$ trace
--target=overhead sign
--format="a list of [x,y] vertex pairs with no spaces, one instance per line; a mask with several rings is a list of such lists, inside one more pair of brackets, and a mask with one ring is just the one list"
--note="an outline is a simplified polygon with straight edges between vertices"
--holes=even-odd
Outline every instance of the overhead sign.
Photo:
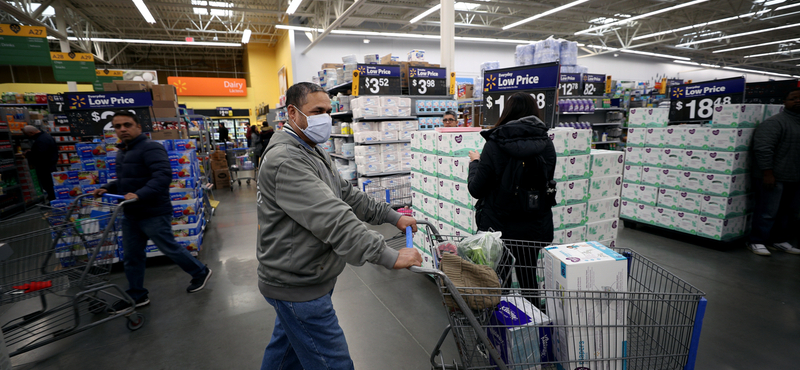
[[190,77],[178,77],[170,76],[167,83],[176,86],[177,96],[247,96],[247,88],[245,79],[229,78],[212,78]]
[[0,24],[0,47],[3,51],[0,55],[0,65],[51,66],[49,46],[45,27],[22,26],[15,24]]
[[523,66],[486,71],[484,75],[484,120],[483,125],[492,125],[496,123],[504,111],[506,99],[515,92],[529,93],[534,99],[544,118],[544,123],[551,127],[555,121],[555,109],[560,69],[558,62],[535,65]]
[[606,75],[602,74],[584,74],[583,77],[584,82],[583,91],[582,95],[587,96],[603,96],[606,90]]
[[560,76],[559,92],[559,96],[563,97],[572,96],[578,96],[582,94],[582,79],[581,74],[566,73],[562,73]]
[[92,54],[84,53],[76,53],[50,52],[50,57],[52,64],[54,76],[56,81],[65,82],[71,81],[93,83],[96,77],[94,58]]
[[671,86],[669,93],[670,101],[669,120],[676,122],[703,121],[711,120],[714,111],[714,107],[726,104],[740,104],[744,102],[745,82],[744,77]]
[[390,65],[358,64],[353,73],[352,92],[353,96],[374,95],[401,95],[400,66]]
[[783,104],[786,97],[790,92],[799,88],[800,88],[800,81],[796,80],[784,80],[780,81],[772,81],[752,83],[747,83],[745,89],[745,103],[750,104]]
[[66,104],[66,113],[72,134],[79,136],[101,136],[104,130],[112,130],[111,123],[114,114],[120,110],[130,111],[136,115],[144,131],[152,131],[152,118],[150,114],[150,108],[153,104],[149,92],[130,91],[132,92],[80,93],[63,93]]
[[219,115],[220,116],[233,116],[233,108],[231,107],[217,107],[217,112]]
[[440,96],[447,95],[447,79],[449,76],[445,68],[410,67],[409,66],[408,77],[409,95],[431,95]]
[[94,90],[96,92],[105,92],[104,88],[103,83],[110,83],[116,80],[123,80],[124,71],[120,70],[112,70],[104,69],[102,70],[95,70],[96,78],[93,84]]
[[125,108],[136,107],[148,107],[152,106],[152,99],[149,92],[133,91],[129,92],[86,93],[66,93],[67,107],[70,110],[85,109]]

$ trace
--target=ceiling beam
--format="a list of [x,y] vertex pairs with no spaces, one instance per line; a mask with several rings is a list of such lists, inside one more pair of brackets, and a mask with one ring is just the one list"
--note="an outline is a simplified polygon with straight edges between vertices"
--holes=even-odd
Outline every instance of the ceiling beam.
[[308,45],[300,54],[304,55],[333,30],[337,28],[354,12],[362,5],[367,1],[365,0],[357,0],[349,7],[331,24]]

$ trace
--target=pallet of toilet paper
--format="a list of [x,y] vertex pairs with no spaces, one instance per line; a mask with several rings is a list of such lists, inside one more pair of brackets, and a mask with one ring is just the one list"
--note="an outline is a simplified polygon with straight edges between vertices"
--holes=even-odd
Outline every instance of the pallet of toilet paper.
[[402,97],[392,96],[370,96],[357,98],[350,100],[350,105],[354,119],[369,117],[404,117],[411,116],[411,99]]
[[376,174],[388,172],[406,171],[410,171],[413,165],[413,161],[411,148],[411,144],[407,143],[389,143],[383,144],[359,145],[355,146],[355,163],[360,174]]
[[403,121],[395,120],[396,121],[373,122],[354,122],[350,124],[354,137],[355,143],[365,143],[387,141],[403,141],[412,139],[411,134],[419,129],[419,122],[416,120],[407,120]]

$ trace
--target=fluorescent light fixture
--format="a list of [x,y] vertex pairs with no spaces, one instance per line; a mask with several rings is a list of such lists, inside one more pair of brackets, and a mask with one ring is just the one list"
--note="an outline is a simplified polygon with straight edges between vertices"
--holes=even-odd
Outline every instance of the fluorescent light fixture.
[[745,49],[759,47],[763,46],[783,43],[792,42],[796,42],[800,41],[800,38],[792,38],[794,39],[789,39],[783,40],[764,43],[753,45],[744,46],[726,49],[718,50],[713,51],[713,53],[720,53],[732,51]]
[[593,48],[606,50],[611,51],[617,51],[620,49],[609,47],[597,45],[584,45],[587,47]]
[[696,66],[700,66],[700,63],[693,62],[687,61],[678,60],[674,60],[673,63],[683,64]]
[[739,37],[766,32],[800,26],[800,23],[793,24],[776,27],[771,28],[752,31],[736,34],[719,37],[715,38],[693,41],[676,45],[676,47],[681,47],[710,42],[727,39]]
[[732,21],[750,17],[761,14],[769,12],[771,10],[761,10],[763,11],[749,13],[736,16],[711,21],[678,28],[634,37],[633,36],[632,40],[636,40],[659,36],[666,34],[683,31],[690,30],[694,28],[699,28],[704,27],[710,25]]
[[691,60],[691,58],[676,56],[656,53],[640,51],[636,50],[626,49],[620,49],[621,52],[637,54],[641,55],[657,57],[674,59],[687,61]]
[[241,43],[244,44],[248,43],[250,39],[251,35],[251,30],[249,29],[245,29],[243,33]]
[[773,1],[768,1],[763,4],[763,6],[769,6],[778,4],[786,2],[786,0],[771,0]]
[[294,14],[301,4],[303,0],[291,0],[288,7],[286,11],[287,14]]
[[441,4],[437,4],[429,9],[410,20],[409,23],[413,24],[422,19],[426,17],[432,13],[439,10],[441,8]]
[[292,30],[301,31],[306,31],[310,32],[314,31],[319,32],[324,32],[324,29],[317,29],[309,27],[298,26],[284,25],[276,25],[275,28],[278,29]]
[[748,73],[760,74],[776,76],[781,77],[792,77],[791,75],[762,71],[746,69],[741,68],[729,67],[722,67],[722,69],[731,70]]
[[783,10],[800,6],[800,3],[798,3],[794,4],[781,6],[775,9],[775,11],[779,11]]
[[710,64],[705,64],[701,63],[700,65],[704,67],[711,68],[719,68],[722,66]]
[[[239,43],[211,42],[191,42],[181,41],[159,40],[128,39],[101,38],[92,38],[88,39],[83,39],[92,42],[126,43],[137,44],[176,45],[191,46],[207,46],[230,47],[240,47],[243,45]],[[79,37],[68,37],[68,41],[78,41]],[[48,36],[48,40],[60,40],[57,38],[52,36]]]
[[709,1],[710,0],[695,0],[689,2],[658,10],[648,13],[636,16],[600,26],[592,27],[588,29],[576,32],[575,35],[583,34],[591,32],[596,30],[605,29],[648,17],[659,14],[671,11],[690,6],[702,3]]
[[793,50],[787,50],[774,52],[758,54],[750,55],[743,57],[746,58],[753,58],[766,56],[784,54],[791,54],[800,51],[800,49],[795,49]]
[[133,2],[139,11],[147,22],[152,24],[156,23],[156,22],[149,10],[144,3],[143,0],[133,0]]
[[[439,39],[440,35],[430,35],[407,33],[378,32],[370,31],[346,30],[332,30],[330,34],[364,36],[387,37],[400,37],[407,38],[430,39]],[[494,43],[527,44],[537,42],[534,40],[510,39],[484,38],[455,36],[454,40],[459,41],[490,42]],[[280,29],[308,32],[314,31],[323,33],[324,29],[317,29],[308,27],[284,25],[276,25],[275,28]]]
[[550,15],[555,13],[575,6],[590,1],[588,0],[578,0],[549,10],[506,26],[502,27],[502,30],[506,30],[534,20],[540,18]]

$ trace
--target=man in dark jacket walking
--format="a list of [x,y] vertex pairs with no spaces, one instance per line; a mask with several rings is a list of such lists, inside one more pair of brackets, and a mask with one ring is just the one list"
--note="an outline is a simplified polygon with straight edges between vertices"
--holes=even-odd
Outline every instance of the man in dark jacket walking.
[[[212,272],[176,242],[173,235],[171,223],[173,212],[169,194],[169,187],[172,180],[172,171],[167,152],[161,144],[149,140],[144,134],[136,116],[127,112],[117,112],[111,121],[118,137],[122,142],[116,159],[117,173],[117,180],[109,183],[94,192],[95,197],[107,192],[124,196],[126,200],[136,199],[133,203],[124,205],[124,217],[122,221],[124,270],[129,283],[127,292],[139,307],[149,304],[148,290],[144,288],[144,277],[146,265],[146,254],[145,250],[148,239],[152,240],[159,250],[171,259],[193,278],[186,292],[192,293],[203,289]],[[112,308],[118,313],[130,308],[129,302],[120,299]]]
[[29,166],[35,170],[39,185],[47,194],[49,200],[55,200],[54,186],[51,173],[56,171],[56,165],[58,161],[58,147],[52,136],[45,132],[43,132],[33,126],[26,126],[22,129],[24,134],[32,143],[31,150],[25,153]]
[[793,254],[800,254],[800,250],[789,243],[791,224],[800,211],[800,90],[794,90],[788,94],[784,102],[784,111],[765,120],[755,131],[753,141],[754,163],[755,163],[752,183],[756,199],[756,207],[753,217],[752,231],[748,248],[755,254],[767,256],[771,254],[765,245],[771,241],[774,249]]
[[228,140],[229,142],[229,131],[224,125],[221,121],[218,127],[218,132],[219,136],[218,143],[221,144],[225,144]]

